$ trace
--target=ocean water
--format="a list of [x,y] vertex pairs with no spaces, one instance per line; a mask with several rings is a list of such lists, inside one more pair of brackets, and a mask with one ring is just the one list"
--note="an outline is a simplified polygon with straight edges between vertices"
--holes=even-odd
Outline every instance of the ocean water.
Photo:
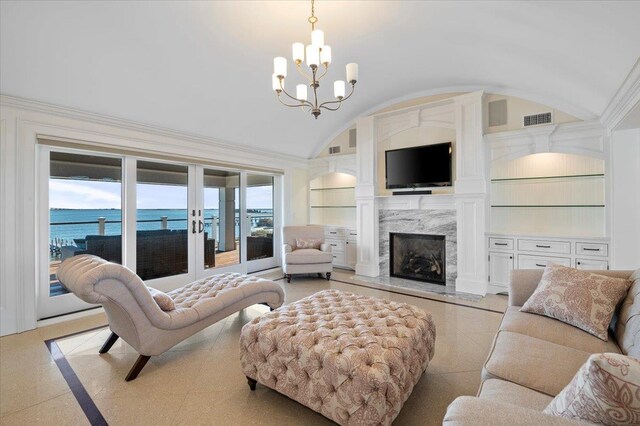
[[[89,235],[98,235],[98,218],[102,217],[106,218],[105,235],[121,235],[122,226],[121,221],[122,216],[121,210],[115,209],[50,209],[50,241],[57,245],[73,245],[73,239],[83,238]],[[137,209],[137,230],[156,230],[161,229],[161,216],[168,216],[168,229],[175,230],[187,229],[189,225],[188,211],[183,209]],[[265,224],[260,219],[272,217],[274,213],[270,210],[264,209],[257,212],[250,212],[252,219],[252,228]],[[218,218],[218,209],[204,209],[205,232],[210,232],[213,218]],[[236,210],[236,233],[239,234],[239,212]]]

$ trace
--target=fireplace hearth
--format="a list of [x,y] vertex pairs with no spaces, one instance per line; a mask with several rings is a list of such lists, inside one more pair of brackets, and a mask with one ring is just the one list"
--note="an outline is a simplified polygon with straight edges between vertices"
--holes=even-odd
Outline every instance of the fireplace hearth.
[[390,276],[434,283],[444,285],[446,284],[445,235],[439,235],[404,233],[389,233],[390,251]]

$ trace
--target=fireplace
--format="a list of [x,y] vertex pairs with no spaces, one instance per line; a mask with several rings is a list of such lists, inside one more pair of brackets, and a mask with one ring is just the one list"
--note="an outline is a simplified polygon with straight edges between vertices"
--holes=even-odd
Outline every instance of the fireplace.
[[389,233],[390,251],[390,267],[389,271],[391,276],[446,285],[446,273],[445,269],[446,265],[445,254],[445,235],[440,235],[397,233]]

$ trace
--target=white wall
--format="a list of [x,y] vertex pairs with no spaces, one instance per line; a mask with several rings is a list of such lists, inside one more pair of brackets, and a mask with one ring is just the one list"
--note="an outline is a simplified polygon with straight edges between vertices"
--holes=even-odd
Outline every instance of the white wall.
[[612,209],[612,269],[635,269],[640,268],[640,129],[632,129],[613,132],[611,140]]
[[237,145],[231,145],[210,139],[122,120],[10,97],[2,96],[0,102],[0,334],[4,335],[34,328],[38,317],[37,312],[38,242],[37,169],[37,138],[72,141],[86,146],[119,151],[134,150],[156,155],[180,158],[190,162],[204,161],[242,168],[267,169],[284,173],[284,181],[282,199],[283,209],[281,223],[304,223],[308,215],[306,209],[307,179],[306,175],[307,159],[261,151]]

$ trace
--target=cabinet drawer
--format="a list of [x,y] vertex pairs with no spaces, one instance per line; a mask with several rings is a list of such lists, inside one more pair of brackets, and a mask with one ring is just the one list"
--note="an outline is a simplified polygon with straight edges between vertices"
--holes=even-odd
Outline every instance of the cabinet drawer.
[[343,228],[327,227],[325,227],[325,237],[328,238],[337,238],[344,237],[345,233],[345,229]]
[[576,255],[599,256],[607,256],[608,252],[608,244],[604,243],[594,243],[576,242]]
[[549,263],[554,263],[569,267],[571,266],[571,259],[569,258],[546,256],[518,255],[518,269],[542,269],[546,267]]
[[333,255],[333,263],[337,265],[345,265],[346,263],[346,258],[344,252],[334,252]]
[[327,239],[326,241],[325,239],[325,243],[330,245],[331,247],[331,251],[335,253],[336,252],[344,252],[345,248],[345,244],[344,241],[338,240]]
[[489,238],[489,247],[490,249],[513,250],[514,245],[513,243],[513,239],[507,238]]
[[347,229],[346,231],[346,235],[347,241],[357,242],[357,231],[354,229]]
[[576,269],[593,270],[608,270],[608,261],[606,260],[590,259],[586,259],[576,258]]
[[518,249],[524,251],[543,252],[547,253],[570,254],[571,252],[571,243],[563,241],[555,241],[533,240],[529,240],[520,239],[518,242]]

